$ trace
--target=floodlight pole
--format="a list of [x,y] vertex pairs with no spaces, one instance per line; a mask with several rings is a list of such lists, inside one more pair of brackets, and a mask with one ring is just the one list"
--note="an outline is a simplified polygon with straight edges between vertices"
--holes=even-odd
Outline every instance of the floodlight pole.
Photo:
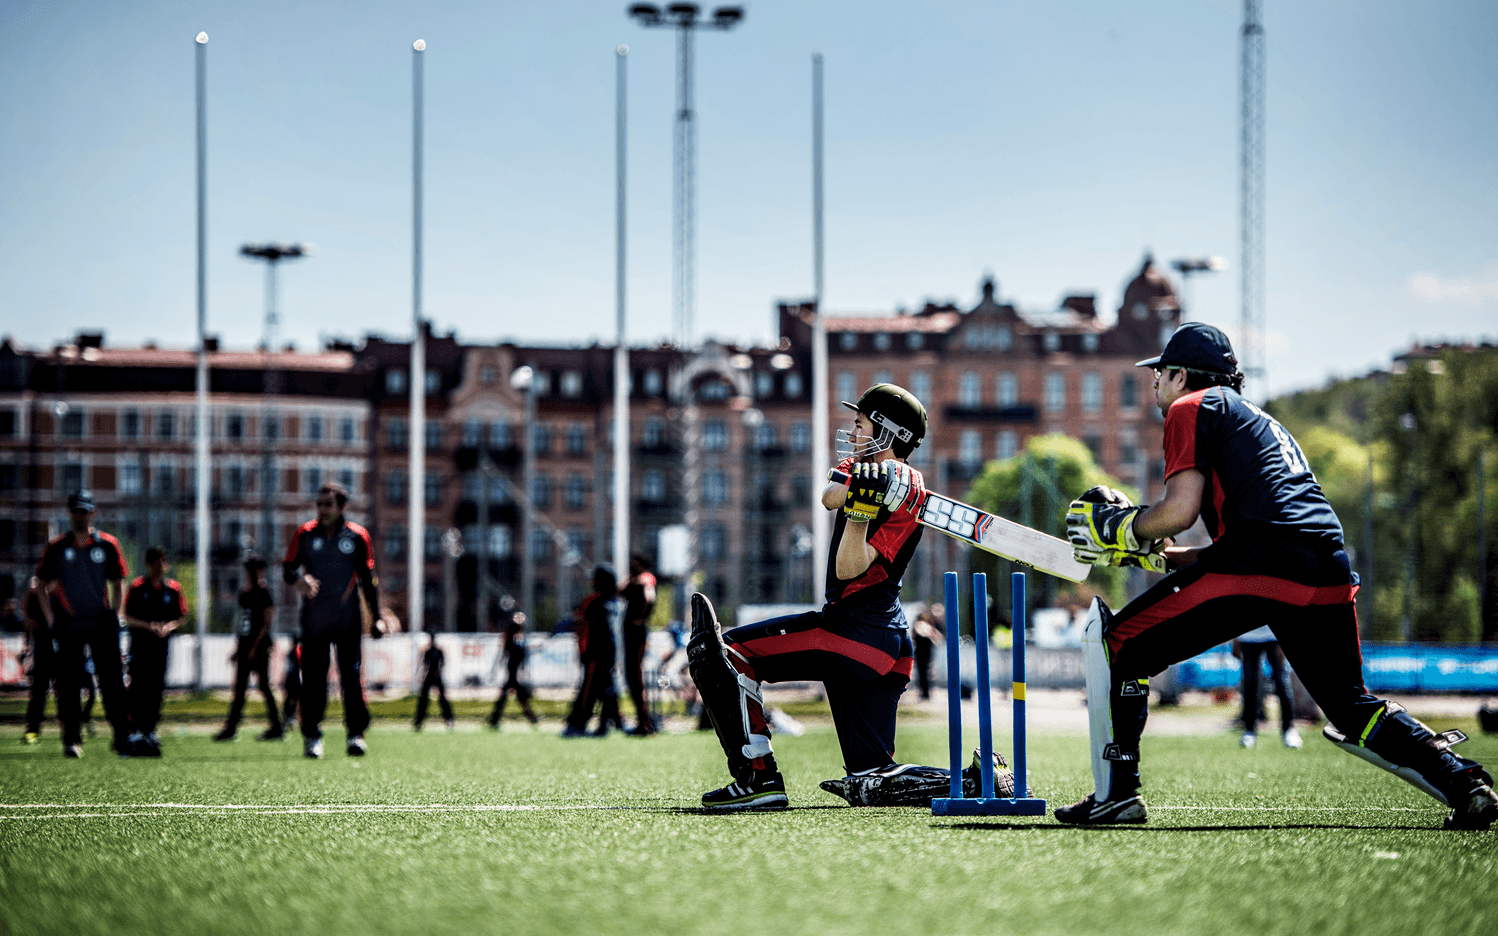
[[627,575],[630,537],[629,497],[631,492],[629,461],[630,435],[630,378],[626,323],[626,254],[627,46],[619,45],[616,50],[616,322],[617,334],[614,358],[613,509],[613,558],[616,574],[622,579]]
[[209,590],[209,541],[211,533],[209,513],[210,429],[208,394],[208,370],[206,324],[206,46],[209,39],[205,31],[195,36],[196,88],[197,315],[196,408],[195,466],[196,476],[196,541],[195,545],[196,581],[196,640],[194,646],[194,690],[201,693],[205,688],[204,649],[210,611]]
[[813,600],[825,581],[830,532],[830,516],[821,503],[820,491],[831,467],[829,448],[830,433],[827,332],[824,310],[823,93],[823,55],[817,52],[813,57],[812,103],[814,313],[812,343],[812,456],[811,512],[813,536],[812,561],[812,594]]
[[[420,633],[424,625],[425,431],[425,333],[422,310],[423,148],[423,54],[426,47],[424,39],[413,42],[413,263],[412,298],[413,336],[411,348],[409,383],[409,461],[407,569],[407,630]],[[379,609],[370,609],[377,616]]]

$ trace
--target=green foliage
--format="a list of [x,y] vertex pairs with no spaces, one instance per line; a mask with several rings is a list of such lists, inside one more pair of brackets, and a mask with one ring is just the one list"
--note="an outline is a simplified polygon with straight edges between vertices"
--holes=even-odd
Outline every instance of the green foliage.
[[[1086,444],[1067,436],[1057,434],[1033,437],[1023,452],[1009,459],[989,461],[964,497],[967,502],[1000,516],[1064,538],[1066,512],[1071,500],[1092,486],[1105,485],[1119,489],[1135,500],[1138,491],[1123,485],[1098,466]],[[1125,569],[1095,567],[1084,584],[1061,583],[1041,575],[1043,588],[1054,583],[1058,591],[1045,597],[1052,602],[1084,604],[1099,594],[1114,608],[1125,603]],[[1009,608],[1008,572],[1013,564],[975,549],[971,557],[973,570],[988,572],[990,592],[995,596],[995,609]],[[1032,598],[1040,594],[1032,584]]]

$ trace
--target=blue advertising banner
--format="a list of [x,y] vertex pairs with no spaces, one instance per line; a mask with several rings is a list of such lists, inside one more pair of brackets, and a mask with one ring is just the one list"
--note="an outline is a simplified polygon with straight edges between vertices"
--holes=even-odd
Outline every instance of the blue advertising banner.
[[[1464,645],[1363,643],[1362,648],[1365,685],[1373,692],[1448,693],[1498,694],[1498,646]],[[1237,688],[1241,680],[1241,663],[1232,655],[1229,644],[1224,644],[1178,665],[1178,678],[1183,689],[1206,690],[1218,688]]]

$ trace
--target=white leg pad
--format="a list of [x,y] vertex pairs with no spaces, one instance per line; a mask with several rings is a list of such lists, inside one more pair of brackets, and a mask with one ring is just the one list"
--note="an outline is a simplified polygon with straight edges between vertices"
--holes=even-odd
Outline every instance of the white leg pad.
[[752,732],[749,714],[749,699],[753,698],[763,714],[762,693],[760,683],[741,673],[736,673],[739,690],[739,697],[743,731],[747,742],[741,749],[744,756],[751,759],[767,756],[773,753],[769,736]]
[[1092,767],[1095,785],[1094,799],[1100,803],[1107,799],[1111,790],[1113,762],[1105,757],[1105,752],[1114,740],[1110,701],[1111,687],[1111,673],[1103,640],[1103,624],[1109,612],[1099,597],[1095,599],[1083,623],[1081,639],[1084,664],[1091,747]]

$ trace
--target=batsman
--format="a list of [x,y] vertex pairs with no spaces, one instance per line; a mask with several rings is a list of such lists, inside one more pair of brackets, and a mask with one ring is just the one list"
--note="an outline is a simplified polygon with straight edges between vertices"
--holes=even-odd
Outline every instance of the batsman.
[[[1435,733],[1396,703],[1372,696],[1364,686],[1354,597],[1360,584],[1345,552],[1342,528],[1295,441],[1278,422],[1240,395],[1243,379],[1226,335],[1209,325],[1188,322],[1173,334],[1161,354],[1136,365],[1153,369],[1155,400],[1164,417],[1165,489],[1162,502],[1135,506],[1115,490],[1093,487],[1070,505],[1067,528],[1079,562],[1140,566],[1171,573],[1115,614],[1097,598],[1083,626],[1083,642],[1095,791],[1074,805],[1054,810],[1057,820],[1071,824],[1144,823],[1148,818],[1139,775],[1140,739],[1146,721],[1149,676],[1267,623],[1289,662],[1330,722],[1322,733],[1345,751],[1395,774],[1449,807],[1445,828],[1487,830],[1498,816],[1498,799],[1483,765],[1452,753],[1450,747],[1466,737],[1457,731]],[[1213,542],[1197,549],[1166,545],[1171,537],[1189,529],[1200,516]]]
[[[894,762],[897,703],[912,673],[913,647],[899,599],[901,579],[922,535],[917,515],[925,495],[922,476],[904,461],[926,436],[927,414],[919,399],[901,387],[881,382],[866,390],[856,403],[842,403],[856,413],[852,429],[838,431],[839,463],[830,473],[820,501],[825,509],[837,511],[827,564],[825,602],[821,609],[721,631],[710,601],[700,592],[691,596],[692,631],[688,644],[689,669],[725,753],[732,783],[702,795],[702,806],[715,810],[772,809],[788,806],[785,784],[776,763],[760,690],[761,682],[816,681],[824,683],[847,775],[820,785],[857,806],[926,806],[950,789],[947,769]],[[1013,776],[995,756],[995,786],[1013,796]],[[963,772],[968,795],[974,795],[979,776],[976,762]]]

